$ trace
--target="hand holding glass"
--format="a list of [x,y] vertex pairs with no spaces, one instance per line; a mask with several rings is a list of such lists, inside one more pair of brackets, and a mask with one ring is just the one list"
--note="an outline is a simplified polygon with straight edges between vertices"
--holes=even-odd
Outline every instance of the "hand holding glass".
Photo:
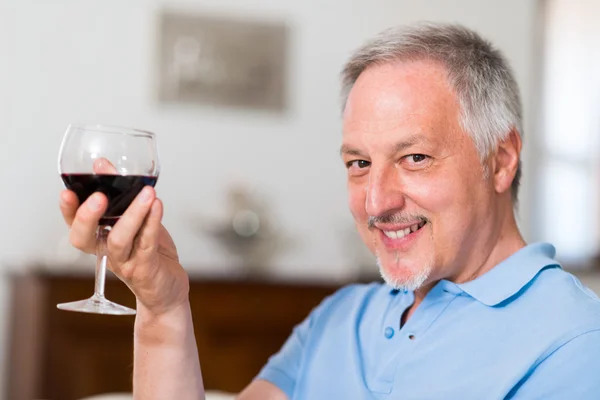
[[66,187],[76,194],[80,205],[95,192],[102,192],[108,198],[108,206],[98,225],[96,240],[96,251],[97,259],[95,281],[95,293],[88,299],[67,303],[57,304],[58,308],[64,310],[103,314],[124,315],[135,315],[135,310],[107,300],[104,295],[105,277],[107,265],[107,238],[111,229],[135,198],[145,186],[155,186],[160,171],[155,135],[149,132],[132,129],[97,125],[93,126],[76,126],[70,125],[64,135],[59,154],[59,172]]

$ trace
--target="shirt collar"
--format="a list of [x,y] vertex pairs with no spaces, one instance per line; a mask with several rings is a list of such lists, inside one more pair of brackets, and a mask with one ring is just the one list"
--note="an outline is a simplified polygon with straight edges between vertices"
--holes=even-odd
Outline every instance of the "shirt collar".
[[540,271],[548,267],[556,267],[561,268],[559,264],[554,258],[556,252],[555,247],[548,243],[539,242],[525,246],[501,262],[489,271],[474,280],[455,285],[478,301],[488,306],[494,306],[512,297],[520,291],[533,279],[537,276]]
[[[483,275],[473,280],[458,285],[444,279],[437,284],[445,291],[456,293],[464,292],[483,304],[490,306],[495,306],[515,295],[522,289],[542,270],[548,267],[561,267],[559,263],[554,259],[556,251],[553,245],[542,242],[538,242],[526,246],[513,254]],[[390,294],[395,295],[403,291],[396,289],[391,289]]]

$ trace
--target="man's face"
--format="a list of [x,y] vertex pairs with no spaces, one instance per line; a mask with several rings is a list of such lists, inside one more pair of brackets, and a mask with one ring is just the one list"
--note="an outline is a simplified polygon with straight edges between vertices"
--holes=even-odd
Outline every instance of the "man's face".
[[349,205],[362,238],[377,258],[382,275],[393,286],[413,290],[426,283],[441,279],[453,279],[471,260],[471,251],[489,228],[491,219],[494,189],[491,180],[486,177],[473,141],[462,129],[459,122],[460,104],[447,80],[447,74],[443,67],[432,62],[421,61],[372,66],[361,74],[350,93],[344,114],[342,156],[348,170]]

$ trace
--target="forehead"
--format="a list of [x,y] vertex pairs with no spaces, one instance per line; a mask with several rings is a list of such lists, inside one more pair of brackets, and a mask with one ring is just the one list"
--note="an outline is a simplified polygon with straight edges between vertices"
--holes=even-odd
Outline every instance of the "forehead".
[[412,135],[433,131],[437,131],[445,125],[445,131],[457,129],[460,108],[458,100],[448,80],[446,70],[442,65],[429,61],[414,61],[391,63],[371,66],[360,75],[349,94],[344,113],[343,121],[345,137],[357,133],[371,132],[373,133],[404,128],[410,130]]

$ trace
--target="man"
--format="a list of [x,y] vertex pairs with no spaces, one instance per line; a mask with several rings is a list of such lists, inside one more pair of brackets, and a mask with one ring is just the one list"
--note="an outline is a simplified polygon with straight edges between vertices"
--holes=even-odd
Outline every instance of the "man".
[[[457,25],[425,24],[386,30],[354,54],[343,70],[343,141],[340,152],[348,172],[349,206],[360,234],[376,257],[386,284],[357,285],[344,288],[325,300],[297,327],[279,353],[273,356],[254,381],[239,395],[239,399],[506,399],[600,399],[600,301],[554,261],[554,247],[544,243],[527,245],[518,230],[514,214],[519,186],[522,121],[518,89],[504,56],[475,33]],[[175,246],[161,223],[162,205],[151,188],[146,188],[110,233],[108,244],[112,269],[136,294],[134,391],[137,399],[198,399],[204,396],[190,313],[187,277],[177,260]],[[62,212],[71,229],[71,239],[76,248],[93,252],[95,226],[106,207],[106,199],[97,193],[79,208],[74,194],[65,190],[61,197]]]

